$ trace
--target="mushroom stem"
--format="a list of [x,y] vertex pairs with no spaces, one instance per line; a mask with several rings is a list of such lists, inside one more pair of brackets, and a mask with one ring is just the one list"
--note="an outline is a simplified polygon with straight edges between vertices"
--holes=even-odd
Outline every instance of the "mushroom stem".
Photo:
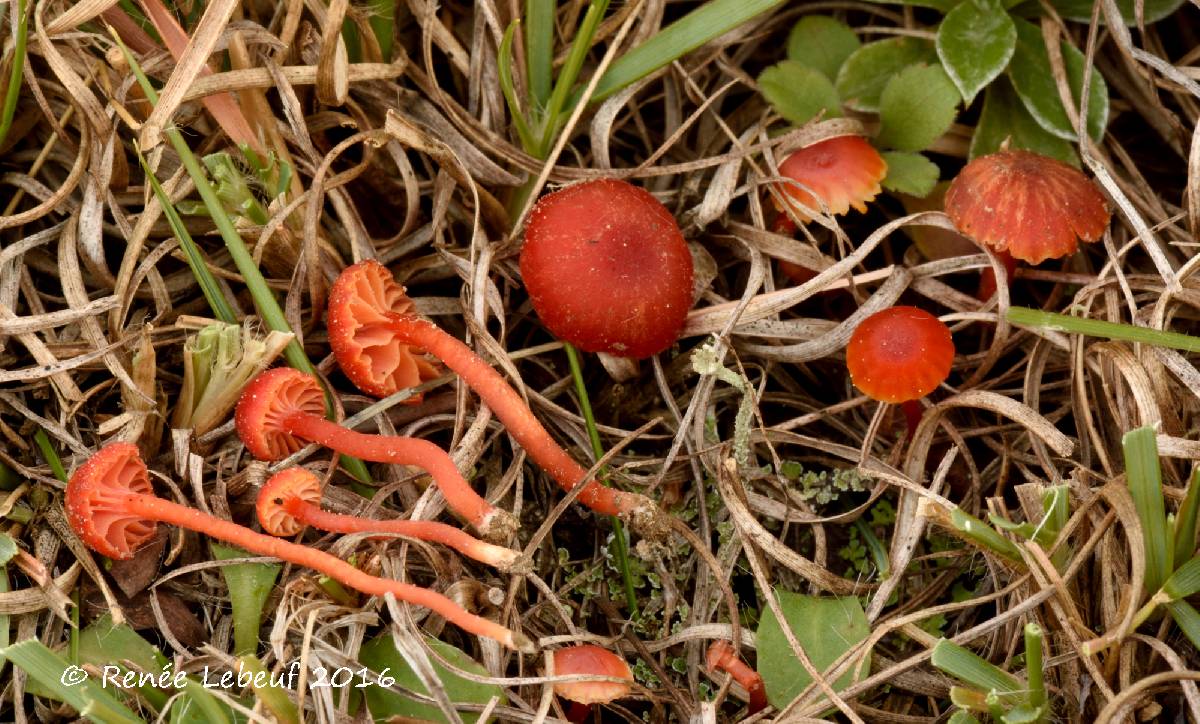
[[900,403],[905,416],[907,427],[907,439],[911,439],[923,415],[924,409],[919,399],[915,399]]
[[235,545],[256,554],[278,558],[315,570],[367,595],[380,596],[390,592],[399,600],[427,608],[469,633],[493,639],[510,648],[531,653],[537,649],[531,640],[494,622],[467,612],[448,598],[433,591],[410,584],[369,575],[340,559],[322,551],[263,534],[176,503],[151,495],[127,493],[119,503],[120,509],[144,518],[192,530]]
[[[997,279],[993,269],[989,267],[982,272],[976,294],[976,298],[980,301],[987,301],[997,292]],[[1006,271],[1006,282],[1010,285],[1017,268],[1017,261],[1008,251],[995,251],[996,255],[1002,263]]]
[[586,720],[593,710],[593,705],[579,702],[570,702],[566,712],[565,712],[567,720],[573,724],[581,724]]
[[[460,340],[448,334],[432,323],[414,316],[384,312],[390,324],[388,328],[404,343],[422,349],[438,358],[465,381],[492,410],[532,459],[555,479],[564,490],[571,491],[586,475],[586,470],[556,443],[522,399],[504,378]],[[638,518],[657,510],[653,502],[644,496],[607,487],[594,480],[588,480],[578,498],[580,502],[598,513]]]
[[335,513],[293,496],[280,501],[284,510],[302,524],[312,526],[326,531],[345,534],[368,533],[396,534],[420,540],[443,544],[473,559],[508,572],[521,560],[520,552],[480,540],[454,527],[431,521],[369,519]]
[[447,453],[436,445],[423,439],[361,433],[305,412],[291,412],[282,421],[282,427],[288,433],[352,457],[373,462],[416,466],[428,471],[446,499],[448,506],[489,539],[503,539],[491,530],[499,515],[504,513],[476,493],[465,480]]
[[766,707],[768,702],[764,682],[760,674],[740,659],[729,642],[717,639],[709,648],[706,657],[706,662],[710,671],[717,670],[726,672],[747,691],[749,699],[748,714],[752,715]]

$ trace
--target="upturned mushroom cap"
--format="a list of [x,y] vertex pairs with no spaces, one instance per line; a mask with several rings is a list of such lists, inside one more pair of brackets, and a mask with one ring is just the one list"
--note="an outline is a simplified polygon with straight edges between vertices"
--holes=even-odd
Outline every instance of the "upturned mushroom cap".
[[70,525],[89,548],[103,555],[116,560],[127,560],[153,536],[157,524],[127,510],[127,501],[131,494],[153,495],[146,466],[141,459],[137,446],[126,442],[110,443],[91,456],[70,478],[65,492],[65,507]]
[[324,395],[318,382],[311,376],[294,369],[280,367],[261,373],[249,383],[243,391],[236,408],[235,419],[238,435],[250,452],[257,458],[263,460],[279,460],[299,450],[305,443],[283,429],[283,422],[290,413],[301,412],[323,417],[325,411]]
[[[622,658],[608,650],[596,645],[585,644],[553,651],[554,670],[555,676],[574,675],[604,676],[624,679],[632,683],[633,677],[630,668]],[[556,694],[566,699],[588,705],[603,704],[628,695],[631,689],[630,684],[602,681],[557,682],[554,686]]]
[[[833,215],[847,214],[851,206],[860,212],[866,212],[866,203],[874,199],[881,191],[880,183],[887,173],[887,163],[870,143],[860,136],[846,135],[827,139],[802,148],[789,155],[779,167],[781,175],[796,181],[799,185],[790,183],[780,184],[781,190],[799,205],[815,211],[821,209],[814,193]],[[794,208],[801,221],[808,221],[809,215],[798,207]]]
[[277,536],[294,536],[306,527],[287,510],[287,501],[293,499],[319,506],[322,498],[322,492],[320,482],[316,475],[301,467],[292,467],[279,472],[269,478],[261,489],[256,502],[256,512],[261,525],[267,533]]
[[882,402],[899,403],[918,399],[930,393],[948,377],[956,353],[949,328],[933,315],[919,308],[908,306],[897,306],[872,314],[854,330],[847,348],[847,365],[853,384],[868,397]]
[[540,198],[530,215],[520,259],[521,274],[537,315],[553,334],[586,351],[603,352],[622,357],[645,358],[667,349],[677,338],[693,300],[693,262],[687,245],[672,214],[647,191],[621,180],[601,179],[572,185]]
[[[330,344],[340,368],[355,385],[366,393],[378,397],[384,397],[436,377],[438,373],[420,351],[399,341],[387,325],[387,312],[403,315],[413,314],[413,303],[387,269],[376,260],[367,259],[348,267],[341,273],[331,289],[328,306],[328,327]],[[418,404],[422,398],[418,395],[405,401],[409,404]]]
[[1096,185],[1077,169],[1052,158],[1024,150],[1003,150],[994,154],[978,157],[965,166],[949,187],[945,199],[945,211],[957,228],[970,238],[997,251],[1007,251],[1015,258],[1035,265],[1049,258],[1059,258],[1076,252],[1079,238],[1090,243],[1100,239],[1111,220],[1108,205]]

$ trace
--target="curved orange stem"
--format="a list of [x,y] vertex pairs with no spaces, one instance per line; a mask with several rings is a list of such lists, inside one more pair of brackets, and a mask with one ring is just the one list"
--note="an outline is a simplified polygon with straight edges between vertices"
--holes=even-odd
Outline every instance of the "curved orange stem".
[[767,696],[764,682],[760,674],[740,659],[729,642],[722,640],[712,642],[706,656],[708,669],[724,671],[747,691],[749,699],[748,714],[753,715],[768,705]]

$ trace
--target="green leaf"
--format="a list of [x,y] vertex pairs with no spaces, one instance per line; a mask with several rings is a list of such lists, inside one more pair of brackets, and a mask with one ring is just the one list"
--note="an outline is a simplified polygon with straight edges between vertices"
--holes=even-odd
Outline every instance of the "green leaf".
[[1173,599],[1180,599],[1188,597],[1200,592],[1200,556],[1194,556],[1175,571],[1162,586],[1162,590]]
[[940,639],[933,649],[931,663],[944,672],[984,692],[995,692],[1002,695],[1019,695],[1025,685],[1015,677],[992,664],[968,649],[945,639]]
[[244,671],[253,674],[255,678],[251,679],[251,688],[255,695],[271,713],[275,721],[281,724],[300,724],[301,720],[296,705],[289,697],[286,687],[273,685],[270,673],[258,658],[252,655],[242,656],[238,663]]
[[[813,597],[775,589],[775,594],[789,627],[815,667],[822,671],[853,646],[866,639],[871,630],[860,602],[857,597]],[[764,604],[756,636],[758,644],[758,668],[766,687],[769,701],[778,708],[782,708],[810,684],[811,678],[793,652],[772,609]],[[856,673],[870,671],[870,653],[832,684],[835,691],[844,688],[857,681]]]
[[526,0],[525,35],[530,104],[535,113],[545,106],[550,96],[553,78],[554,44],[557,3],[553,0]]
[[787,53],[789,59],[821,72],[831,81],[835,80],[842,65],[849,56],[861,47],[862,43],[852,29],[845,24],[831,17],[818,15],[809,15],[800,19],[789,33]]
[[887,174],[881,183],[889,191],[903,193],[923,199],[933,190],[939,179],[940,171],[936,164],[920,153],[896,151],[891,151],[881,154],[887,165]]
[[1164,506],[1160,466],[1155,431],[1150,425],[1127,432],[1122,439],[1127,481],[1141,523],[1146,559],[1145,590],[1149,593],[1154,593],[1161,587],[1172,569],[1173,548],[1168,545],[1168,531]]
[[1007,314],[1009,321],[1020,326],[1096,337],[1171,348],[1189,352],[1200,352],[1200,337],[1174,332],[1153,329],[1122,323],[1079,317],[1023,307],[1010,307]]
[[948,724],[979,724],[978,720],[968,712],[961,710],[959,710],[954,712],[948,720]]
[[932,63],[937,61],[937,55],[933,43],[922,39],[900,36],[866,44],[850,55],[842,65],[836,81],[836,89],[846,105],[858,111],[875,112],[879,110],[880,97],[889,80],[906,67],[918,63]]
[[[253,654],[257,650],[264,605],[273,588],[282,566],[278,564],[264,563],[240,563],[220,567],[220,571],[229,590],[234,628],[234,654],[239,655]],[[211,549],[215,559],[224,560],[249,557],[247,553],[237,548],[211,543]]]
[[[428,691],[396,648],[390,635],[384,634],[364,645],[359,653],[359,661],[376,673],[394,678],[396,687],[424,694]],[[373,684],[365,689],[368,708],[374,722],[385,722],[395,717],[407,717],[415,720],[446,721],[437,705],[420,702],[384,687]],[[501,705],[507,701],[502,688],[496,685],[476,683],[454,674],[431,657],[431,664],[450,701],[485,705],[494,697],[499,698]],[[431,637],[426,637],[425,641],[436,653],[459,669],[483,676],[488,675],[486,670],[461,650]],[[478,721],[478,715],[464,711],[459,713],[464,721],[470,723]]]
[[941,66],[919,64],[908,67],[889,80],[880,98],[880,129],[877,140],[881,146],[904,151],[917,151],[925,149],[949,129],[955,118],[960,95]]
[[1167,610],[1188,639],[1192,642],[1193,646],[1200,648],[1200,613],[1190,604],[1183,600],[1168,602],[1165,606]]
[[6,565],[19,551],[16,541],[10,536],[0,532],[0,566]]
[[1184,501],[1180,505],[1174,524],[1172,534],[1175,550],[1174,561],[1181,561],[1190,557],[1196,548],[1197,520],[1200,509],[1200,466],[1193,471],[1188,485]]
[[[1062,15],[1071,20],[1079,22],[1090,22],[1093,6],[1093,0],[1051,0],[1050,4]],[[1146,23],[1153,23],[1168,17],[1183,4],[1184,0],[1144,0],[1144,19]],[[1116,0],[1116,4],[1121,13],[1126,24],[1132,26],[1136,25],[1136,16],[1134,10],[1136,0]],[[1102,11],[1099,18],[1102,25],[1105,21],[1105,16]]]
[[787,60],[768,68],[759,76],[758,81],[762,93],[778,113],[794,125],[801,126],[825,110],[825,118],[842,116],[840,100],[831,82],[818,71],[791,60]]
[[936,43],[937,52],[948,75],[960,92],[965,103],[969,105],[978,92],[1000,75],[1006,67],[1014,52],[1016,41],[1016,30],[1011,18],[1003,9],[999,0],[967,0],[949,12],[939,26]]
[[[1061,138],[1074,141],[1077,137],[1061,100],[1040,29],[1037,25],[1021,19],[1014,19],[1017,35],[1016,48],[1008,68],[1008,74],[1019,96],[1035,120],[1046,130]],[[1090,80],[1087,127],[1090,136],[1099,141],[1106,126],[1109,107],[1107,87],[1099,71],[1093,71]],[[1081,97],[1085,61],[1082,53],[1069,43],[1063,41],[1060,45],[1069,86],[1072,90],[1073,106],[1077,108]]]
[[63,701],[93,721],[102,724],[135,724],[143,721],[109,691],[102,688],[99,683],[90,678],[75,679],[73,685],[65,683],[82,672],[36,639],[29,639],[0,650],[0,654],[27,673],[31,679],[52,692],[54,696]]

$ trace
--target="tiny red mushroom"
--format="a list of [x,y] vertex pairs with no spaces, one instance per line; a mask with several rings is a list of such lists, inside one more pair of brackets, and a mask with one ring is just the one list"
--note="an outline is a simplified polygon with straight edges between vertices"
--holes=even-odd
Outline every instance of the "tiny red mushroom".
[[955,350],[949,328],[933,315],[919,308],[908,306],[895,306],[876,313],[863,320],[853,332],[846,351],[848,372],[854,385],[868,397],[884,403],[903,403],[911,434],[921,416],[921,408],[918,400],[936,389],[949,375],[955,354]]
[[676,341],[693,301],[693,260],[673,214],[648,192],[623,180],[599,179],[571,185],[542,197],[533,208],[526,229],[520,260],[521,276],[538,317],[555,336],[588,352],[601,352],[620,357],[646,358],[665,350]]
[[996,153],[976,158],[966,165],[950,185],[945,197],[945,211],[957,228],[969,238],[998,252],[1008,252],[1014,259],[1037,265],[1047,259],[1064,257],[1076,251],[1079,239],[1093,243],[1101,238],[1110,221],[1108,206],[1098,187],[1076,168],[1055,159],[1029,151],[1003,149]]
[[414,585],[369,575],[340,559],[322,551],[263,534],[154,495],[147,470],[135,444],[122,442],[109,444],[91,456],[70,478],[65,495],[65,507],[71,527],[91,549],[112,559],[127,560],[154,535],[156,521],[199,532],[256,554],[278,558],[322,573],[349,587],[377,597],[390,592],[396,599],[428,608],[469,633],[493,639],[511,648],[531,653],[536,648],[529,639],[494,622],[469,613],[443,595]]
[[580,676],[608,677],[608,680],[585,680],[557,682],[554,686],[555,693],[573,703],[568,712],[568,719],[573,722],[583,722],[594,704],[605,704],[628,695],[631,691],[632,673],[628,665],[621,657],[602,647],[590,643],[556,650],[552,653],[555,676]]
[[752,715],[765,708],[768,703],[765,684],[760,674],[739,658],[730,642],[723,640],[716,640],[710,646],[706,655],[706,664],[709,671],[724,671],[746,690],[749,699],[748,714]]
[[513,516],[489,503],[471,488],[446,452],[431,442],[415,438],[360,433],[324,419],[324,393],[314,377],[290,368],[276,368],[260,374],[245,387],[239,400],[235,417],[239,436],[252,455],[263,460],[279,460],[300,449],[304,441],[317,443],[346,455],[374,462],[419,466],[429,472],[446,499],[448,506],[489,540],[502,541],[510,539],[518,526]]
[[329,512],[321,508],[322,493],[320,479],[305,468],[295,467],[280,471],[267,480],[260,491],[256,505],[259,521],[265,531],[275,536],[292,536],[302,531],[305,526],[312,526],[326,531],[346,534],[363,533],[397,534],[420,540],[444,544],[471,558],[508,572],[520,567],[521,552],[482,541],[454,527],[431,521],[397,520],[379,520]]
[[[481,397],[530,457],[568,491],[585,479],[586,471],[551,437],[519,395],[500,374],[462,342],[426,320],[414,315],[407,304],[400,304],[404,291],[384,266],[372,259],[351,266],[344,270],[331,288],[328,315],[331,346],[340,367],[350,380],[363,391],[386,395],[400,390],[392,385],[392,380],[372,375],[370,368],[355,363],[363,349],[363,339],[377,340],[393,334],[401,343],[418,347],[442,361]],[[603,486],[594,480],[587,480],[578,500],[596,512],[626,517],[632,525],[648,537],[661,537],[665,518],[655,504],[644,496]],[[393,305],[374,309],[368,316],[363,310],[366,303]]]

